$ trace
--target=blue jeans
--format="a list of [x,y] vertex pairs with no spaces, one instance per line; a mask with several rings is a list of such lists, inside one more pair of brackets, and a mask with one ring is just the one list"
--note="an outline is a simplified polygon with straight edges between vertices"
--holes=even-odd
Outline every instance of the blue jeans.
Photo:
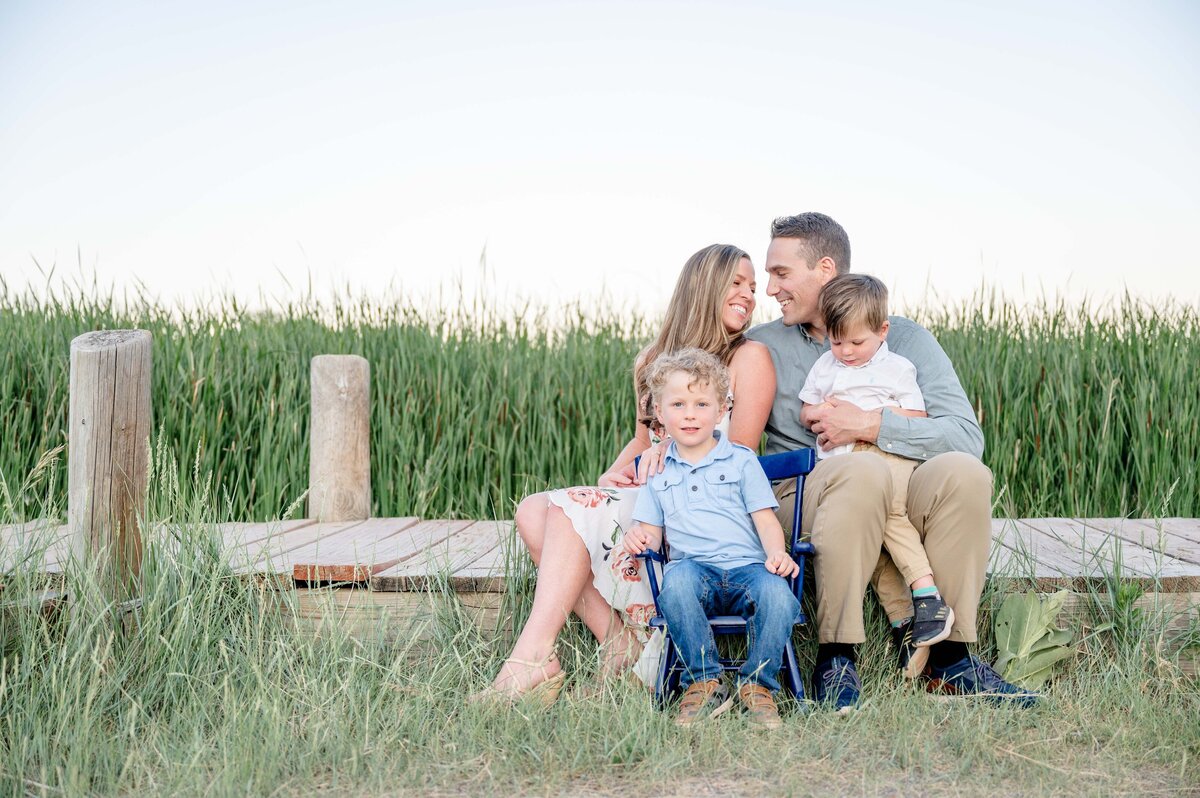
[[801,608],[786,579],[768,572],[762,562],[726,570],[688,559],[673,561],[665,577],[658,602],[684,666],[681,682],[685,687],[695,682],[719,678],[721,674],[715,639],[708,622],[711,615],[739,615],[747,619],[748,643],[747,657],[739,672],[738,683],[755,682],[773,692],[780,688],[777,678],[785,646]]

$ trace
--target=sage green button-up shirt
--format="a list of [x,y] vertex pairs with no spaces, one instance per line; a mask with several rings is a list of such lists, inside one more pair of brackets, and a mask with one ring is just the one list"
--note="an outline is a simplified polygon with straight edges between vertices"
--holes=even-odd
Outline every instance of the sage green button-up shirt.
[[[972,408],[948,357],[930,332],[906,317],[891,316],[887,342],[890,350],[910,360],[916,367],[918,384],[925,401],[928,418],[910,418],[884,410],[877,444],[883,450],[911,459],[923,461],[948,451],[959,451],[981,458],[984,448],[984,438]],[[789,327],[777,320],[751,328],[746,337],[763,343],[770,350],[776,373],[777,391],[766,426],[766,454],[815,446],[815,436],[799,420],[801,405],[799,393],[811,368],[822,354],[830,349],[829,339],[818,343],[799,325]]]

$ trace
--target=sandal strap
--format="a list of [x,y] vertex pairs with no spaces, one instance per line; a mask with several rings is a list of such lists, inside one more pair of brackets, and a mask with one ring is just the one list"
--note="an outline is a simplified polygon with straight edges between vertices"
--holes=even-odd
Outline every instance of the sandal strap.
[[547,669],[550,664],[558,659],[556,651],[551,651],[549,655],[542,661],[532,661],[514,657],[507,658],[502,664],[502,669],[505,665],[512,664],[522,666],[528,670],[539,669],[544,680],[550,678]]

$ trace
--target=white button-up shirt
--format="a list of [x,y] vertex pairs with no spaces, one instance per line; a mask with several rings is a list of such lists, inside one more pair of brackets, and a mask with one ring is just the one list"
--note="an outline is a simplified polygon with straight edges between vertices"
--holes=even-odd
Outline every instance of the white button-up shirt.
[[[870,361],[860,366],[847,366],[836,359],[831,351],[825,352],[812,367],[799,394],[800,400],[806,404],[820,404],[830,398],[847,401],[866,411],[889,407],[925,411],[925,403],[917,382],[915,365],[903,356],[890,352],[885,340]],[[848,444],[829,450],[818,448],[818,458],[823,458],[852,451],[855,444]]]

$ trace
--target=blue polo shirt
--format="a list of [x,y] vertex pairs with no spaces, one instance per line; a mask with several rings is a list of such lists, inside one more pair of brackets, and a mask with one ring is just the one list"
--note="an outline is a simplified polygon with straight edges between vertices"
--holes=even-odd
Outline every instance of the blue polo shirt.
[[[729,441],[718,432],[713,432],[718,444],[697,464],[682,459],[673,441],[664,458],[664,470],[651,478],[638,495],[633,514],[634,520],[663,528],[673,562],[688,557],[725,570],[766,561],[766,554],[749,514],[760,509],[779,507],[769,482],[752,450]],[[664,573],[672,568],[669,562]]]

